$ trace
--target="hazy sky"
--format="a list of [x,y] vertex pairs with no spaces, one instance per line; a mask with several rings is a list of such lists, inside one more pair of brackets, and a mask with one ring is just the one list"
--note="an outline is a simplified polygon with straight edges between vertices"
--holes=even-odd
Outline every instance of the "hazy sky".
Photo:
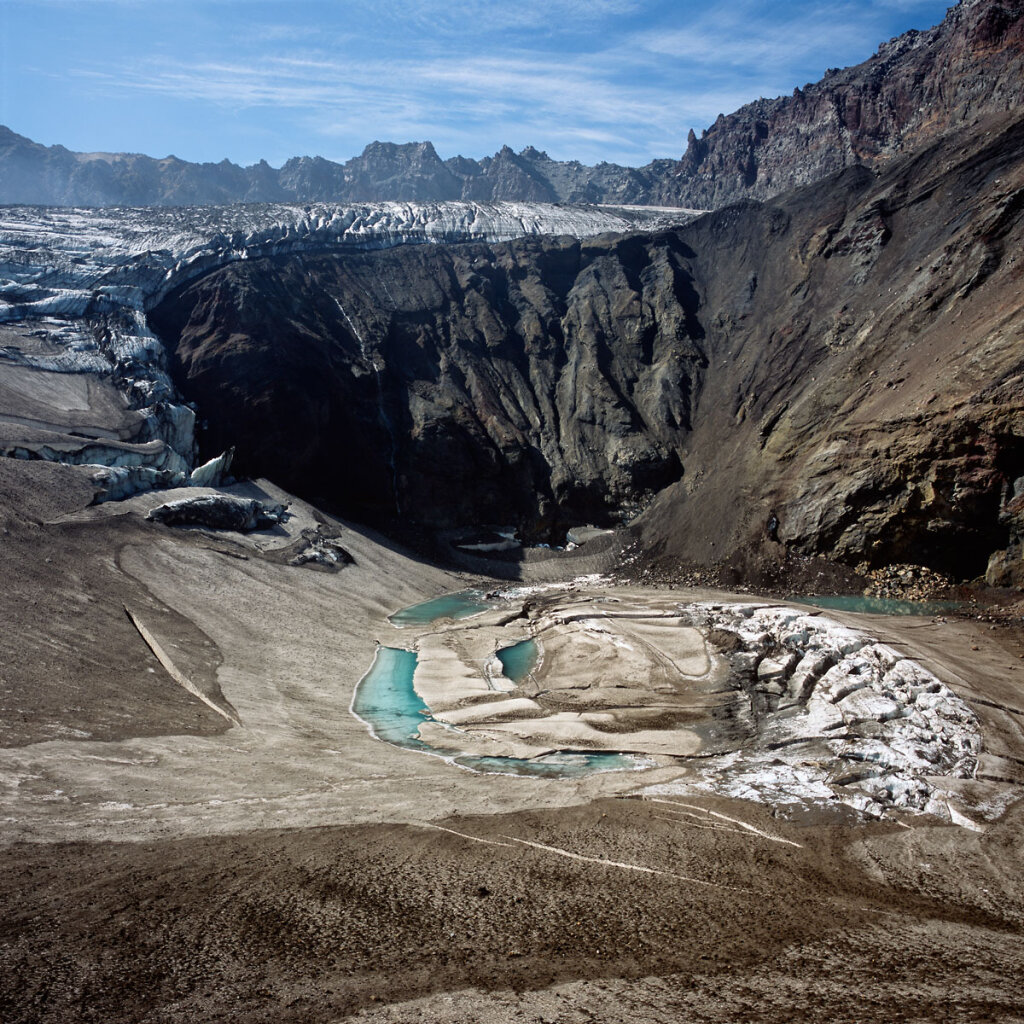
[[691,126],[699,133],[718,116],[760,96],[777,96],[821,77],[827,67],[854,64],[869,57],[881,42],[910,28],[925,29],[941,21],[948,3],[924,0],[506,0],[0,0],[0,123],[41,142],[86,151],[127,151],[249,164],[263,157],[276,167],[293,155],[316,154],[341,161],[373,141],[433,141],[441,157],[491,155],[503,144],[544,148],[554,158],[641,164],[657,156],[679,157]]

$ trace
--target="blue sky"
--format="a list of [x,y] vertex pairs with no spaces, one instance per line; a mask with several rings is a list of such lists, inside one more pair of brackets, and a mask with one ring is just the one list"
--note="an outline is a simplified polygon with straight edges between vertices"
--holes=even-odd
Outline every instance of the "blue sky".
[[277,167],[289,156],[315,154],[343,161],[372,141],[433,141],[442,158],[460,154],[480,158],[510,144],[516,151],[531,143],[557,159],[642,164],[657,156],[679,157],[690,127],[697,131],[751,99],[782,94],[821,77],[826,68],[866,60],[881,42],[910,28],[926,29],[942,20],[948,3],[929,0],[720,0],[293,0],[0,0],[0,123],[38,141],[84,151],[125,151],[248,164],[262,157]]

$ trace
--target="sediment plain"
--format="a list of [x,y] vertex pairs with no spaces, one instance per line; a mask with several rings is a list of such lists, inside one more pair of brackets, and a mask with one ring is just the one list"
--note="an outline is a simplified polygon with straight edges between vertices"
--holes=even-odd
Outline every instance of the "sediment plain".
[[[985,762],[976,774],[973,827],[906,810],[866,816],[835,800],[744,799],[685,783],[701,777],[700,763],[663,756],[647,769],[545,779],[481,773],[376,740],[349,709],[354,688],[373,660],[375,647],[405,634],[386,622],[395,609],[481,581],[425,564],[371,532],[334,519],[262,481],[237,489],[289,504],[293,516],[279,527],[247,536],[146,522],[145,511],[178,491],[93,506],[79,467],[4,460],[4,579],[13,583],[4,635],[3,843],[2,1011],[4,1021],[661,1020],[1020,1020],[1022,761],[1019,636],[976,622],[843,616],[933,671],[978,716]],[[595,565],[582,557],[545,563],[537,585],[557,604],[617,600],[661,610],[691,601],[734,606],[749,596],[569,582]],[[353,559],[337,572],[289,563],[314,532],[333,535]],[[209,704],[182,690],[123,611],[127,606]]]

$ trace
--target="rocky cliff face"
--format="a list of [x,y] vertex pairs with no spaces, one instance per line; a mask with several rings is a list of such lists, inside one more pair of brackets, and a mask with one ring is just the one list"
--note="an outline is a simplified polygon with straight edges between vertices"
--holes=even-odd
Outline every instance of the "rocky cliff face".
[[[1024,313],[1020,248],[1024,230],[1024,124],[1012,118],[982,124],[889,165],[879,177],[859,167],[770,204],[733,207],[702,219],[680,233],[699,256],[692,267],[708,337],[708,380],[689,439],[684,482],[660,496],[642,526],[646,546],[671,558],[713,562],[724,550],[823,553],[848,562],[921,562],[964,577],[983,573],[989,552],[1005,543],[1007,524],[1000,512],[1024,470],[1024,356],[1020,344]],[[779,521],[776,545],[765,526],[773,511]]]
[[273,254],[322,253],[485,239],[495,241],[528,233],[558,233],[578,237],[621,230],[639,222],[660,223],[660,214],[647,210],[612,211],[525,203],[485,204],[447,202],[415,204],[306,205],[254,204],[176,209],[66,210],[58,208],[10,207],[0,212],[0,376],[8,372],[18,379],[70,380],[81,374],[78,384],[88,392],[114,390],[133,412],[115,428],[83,433],[63,413],[36,399],[49,388],[37,385],[27,406],[18,390],[0,386],[0,456],[91,465],[98,498],[115,500],[145,489],[211,481],[225,467],[222,461],[195,467],[194,411],[184,405],[166,371],[165,352],[145,323],[145,311],[171,289],[218,266]]
[[134,154],[80,154],[59,146],[45,147],[0,126],[0,203],[79,205],[171,205],[298,201],[355,202],[398,200],[518,200],[536,202],[655,204],[710,210],[744,198],[765,199],[856,164],[872,165],[914,148],[952,128],[1019,107],[1024,100],[1024,2],[1020,0],[961,0],[938,27],[925,32],[910,32],[883,45],[872,59],[851,68],[830,71],[822,81],[794,91],[793,96],[759,100],[717,120],[699,139],[691,132],[682,160],[658,160],[638,169],[603,163],[590,168],[575,161],[556,161],[531,146],[515,154],[508,146],[481,161],[460,157],[441,160],[431,143],[371,143],[360,156],[339,164],[320,157],[296,157],[276,171],[264,162],[245,168],[228,162],[195,164],[170,157],[160,160]]
[[240,463],[308,494],[329,494],[355,514],[444,525],[518,519],[535,533],[573,520],[629,518],[663,488],[635,526],[650,557],[702,563],[791,551],[875,564],[906,559],[967,576],[983,572],[989,553],[1007,544],[1006,504],[1024,473],[1024,292],[1019,254],[1024,237],[1024,122],[1011,117],[986,121],[889,164],[880,176],[860,166],[769,204],[739,204],[663,234],[577,242],[536,238],[509,243],[258,261],[224,268],[170,295],[150,321],[173,351],[180,383],[209,420],[212,447],[238,443]]
[[533,537],[546,540],[580,521],[614,522],[633,512],[682,472],[677,442],[690,427],[693,385],[704,367],[691,283],[682,265],[689,253],[675,235],[590,242],[548,237],[518,244],[404,248],[337,259],[329,256],[268,260],[223,269],[171,295],[151,316],[151,323],[172,346],[181,387],[205,410],[212,447],[230,436],[242,471],[265,473],[298,490],[325,496],[354,516],[386,522],[399,518],[437,526],[517,522]]
[[843,70],[831,69],[821,81],[793,91],[793,96],[759,100],[717,120],[699,139],[691,132],[683,159],[659,177],[651,201],[711,209],[742,198],[765,199],[858,164],[872,165],[911,150],[960,125],[972,126],[982,116],[1019,109],[1024,102],[1024,4],[1019,0],[961,0],[940,25],[926,32],[911,31],[882,45],[871,60]]

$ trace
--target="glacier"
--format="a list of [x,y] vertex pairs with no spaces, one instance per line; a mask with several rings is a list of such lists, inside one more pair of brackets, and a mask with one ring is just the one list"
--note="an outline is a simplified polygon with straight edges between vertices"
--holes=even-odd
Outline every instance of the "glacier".
[[81,317],[93,313],[150,309],[172,288],[212,268],[236,260],[289,253],[378,249],[417,243],[502,242],[529,235],[564,235],[581,238],[602,234],[655,229],[682,223],[700,212],[669,208],[575,206],[518,202],[447,202],[388,202],[341,206],[326,204],[243,204],[221,207],[147,208],[77,208],[20,206],[0,208],[0,322],[42,316]]
[[[507,241],[530,235],[591,236],[666,228],[683,223],[701,212],[676,208],[592,206],[514,202],[443,201],[346,204],[238,204],[226,206],[107,208],[8,206],[0,210],[0,361],[51,372],[99,375],[113,382],[139,417],[140,430],[107,455],[95,444],[97,500],[112,500],[154,486],[181,486],[196,467],[195,414],[182,400],[169,375],[162,343],[149,330],[145,314],[173,289],[202,274],[231,262],[268,256],[381,249],[399,245]],[[60,444],[18,448],[17,456],[62,460]],[[143,446],[156,440],[168,450],[157,467]]]

